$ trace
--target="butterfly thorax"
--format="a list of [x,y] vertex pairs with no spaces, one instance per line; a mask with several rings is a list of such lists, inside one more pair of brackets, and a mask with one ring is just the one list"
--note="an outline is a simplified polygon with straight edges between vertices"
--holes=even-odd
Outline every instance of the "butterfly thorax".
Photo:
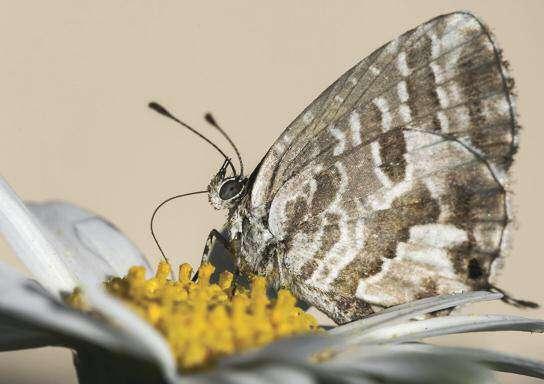
[[248,275],[255,274],[267,277],[277,283],[281,282],[271,277],[277,275],[279,254],[283,248],[275,240],[266,223],[266,212],[259,212],[259,210],[251,209],[251,198],[250,187],[247,179],[241,176],[225,177],[224,167],[213,177],[208,187],[209,200],[214,208],[220,210],[224,209],[228,211],[228,220],[225,228],[228,233],[228,239],[231,250],[235,257],[235,262],[241,273]]
[[255,274],[267,277],[277,285],[284,285],[280,280],[274,278],[278,273],[278,261],[281,256],[279,253],[282,248],[269,230],[264,219],[255,211],[250,208],[250,195],[245,195],[237,206],[229,211],[229,216],[226,228],[228,232],[229,239],[232,245],[236,264],[242,274],[250,275]]

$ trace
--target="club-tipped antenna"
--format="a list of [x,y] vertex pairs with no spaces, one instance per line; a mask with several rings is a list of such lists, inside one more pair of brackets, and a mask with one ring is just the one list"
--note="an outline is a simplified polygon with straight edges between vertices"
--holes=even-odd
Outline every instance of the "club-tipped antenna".
[[240,168],[240,175],[238,176],[243,176],[243,162],[240,153],[238,149],[232,140],[228,135],[218,124],[212,114],[208,112],[208,113],[205,114],[205,120],[211,125],[219,131],[226,139],[234,150],[237,156],[239,162]]
[[234,175],[238,174],[232,163],[225,153],[214,143],[209,139],[195,129],[190,126],[176,117],[172,114],[165,108],[157,102],[149,102],[148,107],[160,114],[171,119],[186,128],[216,149],[225,159],[229,164],[232,169]]
[[156,215],[160,208],[169,202],[175,199],[187,196],[205,193],[209,191],[203,190],[204,191],[199,191],[188,193],[176,195],[168,198],[155,207],[150,220],[150,228],[151,234],[155,243],[159,250],[164,260],[169,264],[169,261],[156,236],[154,229],[154,220]]

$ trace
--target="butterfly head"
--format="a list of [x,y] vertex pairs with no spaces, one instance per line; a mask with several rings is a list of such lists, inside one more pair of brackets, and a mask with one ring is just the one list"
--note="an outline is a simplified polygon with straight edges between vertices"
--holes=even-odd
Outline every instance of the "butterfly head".
[[226,174],[228,162],[225,162],[216,175],[212,179],[208,187],[209,201],[215,209],[229,209],[235,207],[239,201],[239,199],[245,195],[245,189],[247,178],[240,175],[228,176]]
[[[245,195],[247,178],[243,176],[244,172],[243,161],[237,147],[226,133],[217,123],[210,113],[205,114],[205,120],[223,135],[233,148],[239,161],[240,169],[237,171],[231,160],[222,149],[205,136],[187,124],[176,117],[161,105],[155,102],[151,102],[148,106],[155,111],[183,126],[209,144],[220,154],[224,157],[225,161],[217,173],[212,179],[207,189],[210,202],[215,209],[230,209],[236,206],[240,199]],[[233,176],[227,176],[227,169],[230,167]]]

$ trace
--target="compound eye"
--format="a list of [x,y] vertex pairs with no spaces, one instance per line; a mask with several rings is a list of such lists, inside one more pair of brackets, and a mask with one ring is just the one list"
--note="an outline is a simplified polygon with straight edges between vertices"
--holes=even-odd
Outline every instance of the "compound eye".
[[221,187],[219,193],[220,198],[223,200],[229,200],[239,194],[243,187],[243,182],[242,182],[238,180],[229,180],[224,183]]

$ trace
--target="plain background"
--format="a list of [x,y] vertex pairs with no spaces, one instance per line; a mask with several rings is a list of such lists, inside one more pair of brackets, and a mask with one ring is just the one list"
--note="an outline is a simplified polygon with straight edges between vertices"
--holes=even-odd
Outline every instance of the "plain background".
[[[373,1],[180,2],[176,1],[16,1],[0,3],[0,154],[1,172],[23,198],[31,200],[64,199],[101,213],[121,228],[155,263],[160,258],[148,231],[148,220],[155,204],[173,194],[203,189],[220,164],[220,157],[196,138],[145,107],[153,98],[164,103],[181,117],[223,143],[202,120],[204,111],[211,111],[240,147],[248,168],[253,167],[284,128],[315,96],[358,60],[401,33],[437,15],[461,9],[472,10],[491,26],[509,59],[517,82],[522,126],[521,149],[515,165],[518,224],[513,254],[508,258],[499,285],[519,297],[544,302],[542,275],[544,264],[541,246],[544,184],[542,180],[543,152],[542,105],[543,31],[544,1],[417,1],[395,2]],[[220,227],[225,216],[212,210],[204,195],[175,202],[159,213],[157,227],[162,244],[174,262],[198,262],[206,235],[212,227]],[[52,348],[0,354],[0,383],[75,383],[70,351]],[[447,339],[448,343],[492,348],[544,359],[544,335],[480,334]],[[519,314],[544,318],[544,310],[520,311],[499,302],[469,307],[465,312],[489,312]],[[0,243],[0,259],[21,267],[4,244]],[[512,376],[502,376],[507,382],[534,382]]]

